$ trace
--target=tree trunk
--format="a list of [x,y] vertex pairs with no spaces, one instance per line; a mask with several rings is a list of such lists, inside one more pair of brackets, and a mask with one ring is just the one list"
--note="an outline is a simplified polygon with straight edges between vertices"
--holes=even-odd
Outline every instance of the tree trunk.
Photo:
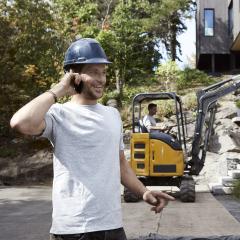
[[171,30],[170,28],[171,33],[170,33],[171,35],[170,44],[171,60],[174,61],[175,61],[177,57],[177,53],[175,52],[177,52],[176,47],[177,49],[177,38],[176,31],[177,31],[176,27],[174,23],[174,20],[172,24],[171,22]]
[[122,101],[123,93],[123,83],[122,78],[120,72],[120,70],[118,69],[115,70],[116,83],[116,87],[119,97],[117,100],[118,100],[118,103],[120,107],[122,106],[121,99]]

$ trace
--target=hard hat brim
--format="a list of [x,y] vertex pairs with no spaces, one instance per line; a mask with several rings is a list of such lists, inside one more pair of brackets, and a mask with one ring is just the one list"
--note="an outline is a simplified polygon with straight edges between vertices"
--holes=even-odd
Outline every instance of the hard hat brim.
[[93,59],[88,59],[84,60],[86,59],[76,60],[75,59],[73,60],[65,61],[64,63],[64,67],[69,66],[67,65],[83,64],[109,64],[113,63],[103,58],[91,58]]

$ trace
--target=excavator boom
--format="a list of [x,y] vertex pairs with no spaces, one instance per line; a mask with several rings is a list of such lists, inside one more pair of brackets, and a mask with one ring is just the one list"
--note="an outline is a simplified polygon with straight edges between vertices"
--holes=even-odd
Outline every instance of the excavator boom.
[[197,92],[197,103],[198,101],[197,115],[195,129],[192,145],[191,160],[187,164],[187,169],[190,175],[198,175],[202,169],[204,165],[208,145],[215,118],[217,100],[235,91],[240,88],[240,75],[221,81]]

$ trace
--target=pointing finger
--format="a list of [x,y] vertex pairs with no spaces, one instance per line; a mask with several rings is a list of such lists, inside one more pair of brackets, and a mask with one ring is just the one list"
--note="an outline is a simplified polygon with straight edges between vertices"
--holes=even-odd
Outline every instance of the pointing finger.
[[166,193],[158,191],[156,191],[153,193],[155,197],[162,198],[167,200],[174,201],[175,199],[175,198],[171,196]]

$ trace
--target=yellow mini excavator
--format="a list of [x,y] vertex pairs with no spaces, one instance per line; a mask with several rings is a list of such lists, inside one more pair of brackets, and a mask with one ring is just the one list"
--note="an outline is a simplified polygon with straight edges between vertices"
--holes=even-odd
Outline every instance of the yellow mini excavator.
[[[133,100],[132,107],[132,131],[130,144],[131,146],[131,155],[130,164],[140,181],[146,186],[177,186],[180,190],[179,192],[181,201],[186,202],[195,202],[195,183],[192,175],[198,175],[203,168],[209,141],[215,117],[217,100],[222,97],[237,90],[240,86],[240,75],[236,76],[212,85],[197,92],[197,100],[198,104],[195,129],[191,149],[188,153],[186,146],[186,125],[183,113],[181,99],[176,93],[172,92],[148,93],[141,93],[136,95]],[[177,134],[174,136],[168,133],[154,131],[154,132],[147,132],[141,122],[142,118],[141,113],[141,106],[144,101],[147,102],[155,100],[172,100],[174,103]],[[135,195],[125,188],[124,191],[124,200],[127,202],[135,202],[139,200],[139,197]]]

